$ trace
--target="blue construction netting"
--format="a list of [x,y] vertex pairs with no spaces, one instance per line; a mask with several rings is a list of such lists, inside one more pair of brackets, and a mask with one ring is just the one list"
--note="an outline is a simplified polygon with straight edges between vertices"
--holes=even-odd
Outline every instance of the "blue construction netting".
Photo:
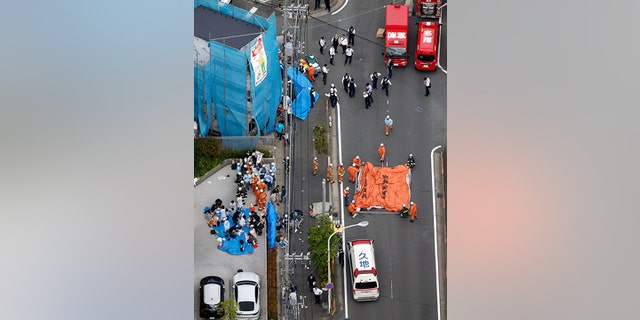
[[[274,131],[276,112],[282,93],[282,77],[280,64],[278,58],[278,45],[276,41],[276,19],[274,13],[267,19],[254,15],[245,10],[215,1],[194,0],[194,9],[201,5],[224,14],[253,24],[262,28],[263,32],[239,50],[235,49],[215,40],[209,40],[210,58],[205,66],[194,63],[194,120],[198,121],[201,135],[207,135],[212,122],[212,110],[216,118],[221,136],[248,136],[248,122],[252,117],[258,125],[258,135],[268,134]],[[265,79],[256,86],[253,67],[250,61],[251,50],[260,35],[261,35],[267,61],[266,65],[267,71]],[[251,110],[248,110],[248,99],[251,104]]]

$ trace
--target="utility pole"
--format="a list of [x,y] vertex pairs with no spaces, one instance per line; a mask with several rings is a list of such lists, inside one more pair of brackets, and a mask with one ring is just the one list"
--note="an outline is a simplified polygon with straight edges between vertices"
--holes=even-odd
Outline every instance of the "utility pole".
[[[290,91],[293,90],[293,86],[289,82],[287,76],[287,69],[290,63],[295,69],[299,60],[299,55],[304,48],[305,43],[300,31],[300,22],[307,19],[308,11],[308,3],[301,4],[301,0],[283,0],[279,2],[283,12],[284,21],[283,32],[284,38],[283,59],[282,63],[285,71],[283,82],[284,87],[282,99],[285,110],[285,126],[291,142],[288,148],[285,148],[285,157],[289,157],[290,166],[293,166],[294,162],[292,150],[295,142],[293,129],[293,116],[291,110],[292,106],[290,102],[292,102]],[[285,264],[285,280],[279,283],[291,284],[291,274],[295,272],[295,264],[293,270],[290,270],[290,261],[304,261],[308,269],[309,255],[298,255],[290,253],[290,245],[291,241],[290,228],[288,225],[286,235],[290,244],[286,245]],[[294,189],[292,185],[292,172],[285,174],[285,185],[291,194]],[[292,196],[289,195],[284,204],[284,214],[289,215]],[[286,313],[285,306],[283,306],[282,315],[284,319]],[[287,223],[292,224],[293,222],[290,216]],[[294,316],[297,318],[297,311]]]

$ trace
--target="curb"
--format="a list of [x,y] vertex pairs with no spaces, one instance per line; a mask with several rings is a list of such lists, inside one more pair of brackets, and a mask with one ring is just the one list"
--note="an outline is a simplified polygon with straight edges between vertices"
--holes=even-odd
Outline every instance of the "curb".
[[441,319],[446,320],[447,318],[447,233],[446,194],[446,147],[434,155],[435,160],[434,177],[436,181],[434,193],[436,193],[436,210],[435,214],[438,222],[438,228],[437,233],[439,257],[437,262],[440,269],[439,281],[441,298],[440,297],[441,313]]

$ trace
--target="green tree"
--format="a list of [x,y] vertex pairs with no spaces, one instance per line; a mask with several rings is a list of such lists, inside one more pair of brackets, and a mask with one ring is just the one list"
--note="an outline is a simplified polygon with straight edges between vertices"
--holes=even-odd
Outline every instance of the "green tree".
[[[311,253],[311,260],[317,268],[320,282],[326,284],[328,280],[327,277],[327,241],[330,236],[335,230],[329,216],[321,216],[316,219],[316,224],[308,229],[308,235],[309,252]],[[332,261],[336,254],[336,245],[338,242],[339,237],[335,234],[331,240],[330,248],[331,252],[330,256]]]
[[228,299],[220,303],[221,307],[224,311],[225,313],[223,318],[221,319],[230,320],[237,320],[237,312],[238,306],[237,302],[233,299]]

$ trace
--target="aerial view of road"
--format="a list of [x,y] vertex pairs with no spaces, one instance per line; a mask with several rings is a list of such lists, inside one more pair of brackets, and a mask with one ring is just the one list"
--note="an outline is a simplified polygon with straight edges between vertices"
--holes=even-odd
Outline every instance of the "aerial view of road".
[[[299,210],[305,214],[298,230],[291,230],[289,241],[283,251],[288,253],[278,264],[287,265],[288,276],[281,271],[279,277],[286,276],[278,283],[284,287],[279,302],[285,306],[289,304],[287,292],[291,283],[298,287],[296,312],[287,307],[281,308],[282,319],[440,319],[440,311],[447,307],[440,306],[437,287],[438,279],[436,265],[439,258],[434,255],[434,196],[443,196],[432,188],[432,150],[437,147],[446,148],[447,91],[446,56],[446,4],[440,17],[427,19],[414,15],[415,0],[394,2],[408,7],[407,65],[393,67],[387,96],[381,87],[380,80],[389,73],[385,61],[385,37],[385,6],[391,4],[389,0],[356,1],[352,0],[330,0],[331,10],[326,10],[324,0],[315,9],[315,1],[309,1],[309,14],[297,20],[294,15],[283,19],[283,6],[306,5],[306,1],[236,1],[231,4],[249,11],[252,7],[265,16],[273,12],[277,14],[279,34],[286,35],[286,30],[297,30],[295,36],[299,44],[296,58],[303,58],[312,53],[321,67],[327,63],[328,73],[325,85],[320,72],[312,84],[319,97],[305,121],[293,116],[289,125],[291,145],[285,149],[284,155],[291,157],[290,173],[287,177],[288,199],[277,210],[288,211]],[[314,294],[307,286],[307,276],[317,273],[313,264],[303,257],[309,250],[307,230],[316,223],[316,218],[308,215],[310,206],[323,200],[323,187],[328,202],[326,210],[334,212],[331,218],[338,227],[348,227],[341,230],[345,240],[374,239],[376,266],[379,284],[379,297],[376,301],[356,302],[352,296],[350,270],[336,263],[330,292],[334,301],[329,312],[326,287],[320,303],[314,303]],[[410,153],[415,158],[416,166],[411,170],[410,199],[417,205],[417,219],[413,222],[383,208],[362,211],[354,218],[340,204],[343,187],[349,187],[351,200],[357,187],[346,175],[343,183],[323,183],[330,162],[335,174],[340,161],[347,169],[355,156],[376,166],[392,167],[405,164]],[[438,68],[434,71],[419,71],[414,66],[418,34],[418,22],[427,20],[436,23],[441,22]],[[355,31],[352,62],[348,63],[340,45],[337,49],[334,60],[330,63],[329,51],[334,35],[347,35],[351,26]],[[317,154],[314,148],[314,127],[325,124],[329,131],[329,154]],[[365,108],[364,90],[373,72],[380,73],[370,108]],[[355,81],[356,89],[352,98],[343,88],[342,80],[346,73]],[[329,94],[332,83],[337,90],[339,108],[331,108]],[[387,149],[384,164],[379,161],[378,147],[382,144]],[[393,129],[385,135],[385,121],[387,116],[393,120]],[[318,175],[312,175],[313,158],[318,158]],[[296,59],[290,60],[283,67],[299,67]],[[326,41],[324,52],[320,53],[319,42],[322,36]],[[431,86],[427,97],[424,78],[429,78]],[[367,226],[349,227],[364,221],[368,222]]]
[[[379,87],[374,91],[372,107],[366,110],[362,92],[371,72],[387,73],[382,54],[384,50],[384,39],[376,37],[377,29],[385,27],[385,6],[389,1],[348,1],[340,11],[333,9],[331,13],[319,11],[310,18],[306,27],[308,50],[317,57],[321,65],[330,61],[327,52],[320,55],[317,42],[323,35],[328,42],[336,34],[346,34],[351,25],[355,28],[354,57],[351,65],[344,65],[345,55],[338,49],[333,65],[328,64],[329,72],[326,86],[316,79],[314,87],[323,96],[306,121],[295,121],[295,165],[293,175],[294,192],[291,199],[293,208],[307,208],[311,203],[321,201],[322,182],[328,161],[327,156],[319,157],[320,169],[318,176],[311,175],[311,163],[314,156],[313,143],[313,127],[317,124],[326,124],[330,115],[334,126],[337,118],[336,110],[330,107],[327,114],[324,102],[332,82],[338,88],[341,111],[341,136],[343,165],[348,166],[356,155],[379,166],[377,147],[383,142],[386,148],[388,166],[403,165],[409,154],[413,154],[418,164],[412,171],[411,198],[417,204],[419,217],[414,224],[394,213],[378,210],[361,214],[354,220],[345,212],[345,226],[364,220],[371,222],[366,228],[351,228],[345,232],[347,239],[365,238],[375,240],[377,265],[380,284],[380,297],[377,301],[358,303],[351,299],[351,293],[347,291],[349,319],[437,319],[435,260],[433,250],[432,198],[430,164],[430,153],[433,148],[446,145],[446,73],[440,71],[418,71],[413,66],[413,55],[415,51],[417,32],[415,25],[417,18],[409,17],[409,66],[394,68],[388,98]],[[357,85],[356,96],[350,97],[342,88],[341,80],[345,73],[354,78]],[[290,245],[304,253],[304,237],[298,233]],[[394,120],[393,129],[389,137],[385,136],[384,118],[388,115]],[[423,77],[430,77],[432,85],[429,97],[425,96]],[[296,277],[301,284],[307,275],[303,268]],[[335,193],[338,185],[327,186]],[[339,160],[331,159],[334,169]],[[345,186],[355,187],[345,179]],[[344,316],[344,309],[339,311]]]

